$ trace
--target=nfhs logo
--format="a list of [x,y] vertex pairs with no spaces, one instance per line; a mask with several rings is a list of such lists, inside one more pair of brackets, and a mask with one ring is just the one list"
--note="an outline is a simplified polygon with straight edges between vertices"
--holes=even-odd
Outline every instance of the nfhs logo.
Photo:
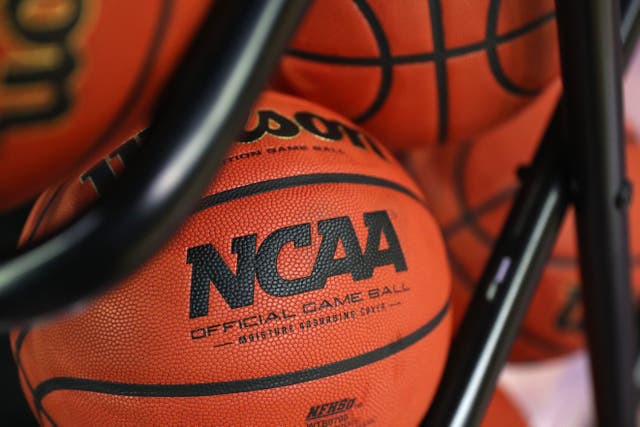
[[[376,267],[393,265],[396,272],[407,270],[406,262],[397,235],[386,211],[364,212],[363,218],[368,234],[363,251],[357,237],[351,219],[346,216],[321,220],[317,224],[318,233],[321,237],[320,247],[309,276],[290,279],[282,277],[278,269],[278,255],[287,244],[297,248],[312,246],[311,223],[306,223],[284,227],[271,232],[258,248],[256,233],[232,238],[231,253],[237,255],[237,271],[233,273],[213,244],[207,244],[189,248],[187,252],[187,263],[192,266],[190,301],[190,319],[208,315],[210,291],[212,285],[232,309],[252,305],[254,301],[254,285],[256,280],[264,292],[274,297],[286,297],[324,288],[329,277],[350,273],[354,281],[371,278]],[[344,250],[344,257],[335,258],[340,242]],[[386,249],[380,249],[383,234],[387,242]]]
[[355,400],[354,398],[346,398],[341,400],[314,406],[311,407],[308,414],[306,418],[307,421],[313,420],[330,416],[345,412],[352,408],[354,406]]

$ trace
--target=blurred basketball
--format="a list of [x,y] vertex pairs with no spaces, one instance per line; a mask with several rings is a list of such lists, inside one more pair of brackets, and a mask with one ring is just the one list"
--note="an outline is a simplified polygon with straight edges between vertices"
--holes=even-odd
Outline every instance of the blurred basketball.
[[455,141],[474,135],[504,120],[529,103],[559,72],[553,1],[487,0],[476,1],[458,0],[448,1],[322,0],[313,3],[280,66],[277,83],[281,89],[328,106],[345,115],[368,130],[395,151],[441,141]]
[[525,427],[528,425],[520,411],[515,405],[500,389],[496,389],[492,399],[488,407],[480,427]]
[[[80,313],[52,323],[12,332],[12,345],[26,396],[40,422],[70,425],[110,424],[179,425],[188,419],[192,425],[403,425],[416,426],[427,410],[442,373],[450,341],[449,274],[444,245],[437,225],[426,208],[419,189],[389,152],[341,116],[309,102],[274,93],[266,93],[258,103],[238,141],[227,154],[224,165],[191,218],[161,251],[136,273]],[[138,141],[133,139],[77,180],[46,192],[35,205],[22,237],[23,244],[40,238],[70,218],[102,190],[99,170],[120,170]]]
[[126,4],[116,0],[12,0],[0,2],[0,155],[2,171],[0,175],[0,210],[5,210],[31,199],[48,186],[53,185],[72,172],[76,173],[113,149],[116,145],[147,125],[155,99],[210,5],[210,1],[186,2],[138,0]]
[[[454,324],[458,324],[471,295],[471,291],[481,274],[496,238],[504,222],[519,183],[516,172],[519,167],[530,163],[558,99],[559,85],[555,85],[538,98],[534,103],[511,121],[476,139],[466,141],[458,145],[425,149],[408,157],[410,169],[418,179],[436,219],[442,226],[453,274]],[[532,360],[562,355],[584,346],[583,321],[574,218],[571,209],[562,227],[548,264],[544,271],[511,356],[512,360]],[[640,182],[640,150],[635,135],[628,134],[626,148],[628,175],[632,182]],[[630,237],[633,254],[640,253],[640,230],[635,220],[640,215],[638,202],[634,200],[630,209]],[[637,287],[640,283],[639,270],[634,256],[633,280]]]

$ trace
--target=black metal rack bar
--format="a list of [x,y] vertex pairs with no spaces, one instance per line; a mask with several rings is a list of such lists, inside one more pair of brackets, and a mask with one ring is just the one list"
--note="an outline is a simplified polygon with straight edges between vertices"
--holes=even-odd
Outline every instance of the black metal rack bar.
[[630,187],[625,174],[624,132],[621,79],[622,61],[621,54],[619,8],[615,2],[596,0],[557,0],[556,4],[565,102],[568,125],[568,147],[571,153],[572,184],[576,215],[580,265],[587,337],[599,425],[634,426],[636,403],[632,372],[636,350],[633,299],[630,284],[627,208],[630,198]]
[[[582,272],[585,282],[587,320],[600,424],[623,426],[633,422],[629,414],[634,408],[629,355],[635,346],[630,314],[624,208],[627,196],[623,178],[622,121],[618,35],[622,34],[626,64],[640,32],[640,0],[621,0],[625,16],[619,29],[616,16],[618,4],[593,0],[558,0],[559,27],[562,43],[563,74],[568,92],[570,143],[562,144],[566,124],[561,114],[556,113],[510,213],[454,342],[440,389],[423,425],[478,425],[553,243],[568,202],[565,147],[574,152]],[[216,0],[219,20],[211,14],[166,97],[138,162],[100,203],[51,239],[0,265],[0,329],[67,305],[124,275],[149,256],[184,218],[215,170],[219,157],[234,137],[246,112],[269,75],[269,71],[306,7],[306,1],[256,1]],[[162,193],[153,190],[164,185]]]
[[623,49],[623,68],[625,68],[633,53],[636,46],[638,37],[640,34],[640,0],[625,0],[621,6],[623,18],[621,22],[621,35],[623,42],[622,51]]
[[[504,277],[500,287],[502,292],[496,293],[490,302],[485,296],[499,270],[500,260],[512,256],[512,249],[506,242],[513,241],[513,224],[528,224],[531,232],[536,219],[535,206],[550,203],[551,193],[559,191],[560,201],[555,204],[545,223],[537,224],[545,232],[545,244],[556,239],[555,220],[565,211],[568,181],[559,171],[566,171],[567,157],[561,154],[567,144],[555,144],[556,154],[548,153],[541,147],[533,164],[528,170],[527,179],[519,192],[490,259],[477,287],[464,319],[453,341],[450,355],[441,384],[429,412],[421,425],[430,426],[469,426],[478,425],[497,381],[497,377],[515,338],[513,331],[519,328],[523,313],[527,310],[529,299],[537,283],[541,266],[535,262],[544,258],[551,248],[536,248],[536,258],[521,258],[516,266],[511,258],[511,268],[526,272],[526,278],[518,283],[513,277]],[[629,0],[624,5],[624,18],[620,33],[623,41],[623,60],[626,67],[634,50],[640,25],[640,0]],[[554,141],[559,143],[564,137],[567,124],[558,108],[542,144],[552,147]],[[544,160],[545,156],[560,156],[554,169]],[[525,232],[523,242],[530,242],[532,235]]]
[[281,53],[307,6],[307,1],[268,0],[262,1],[217,0],[213,8],[159,104],[161,108],[153,121],[148,138],[135,160],[135,167],[129,168],[96,205],[59,233],[35,247],[27,248],[13,258],[0,264],[0,330],[16,324],[68,306],[129,274],[160,247],[192,210],[217,168],[219,160],[239,132],[254,101],[266,83]]
[[490,259],[476,288],[463,321],[452,343],[451,351],[441,384],[431,408],[423,422],[424,426],[463,426],[479,424],[492,394],[497,377],[505,362],[533,294],[542,271],[551,251],[568,204],[567,188],[562,171],[557,141],[563,125],[560,115],[556,114],[553,121],[544,138],[531,167],[527,170],[522,188],[517,195],[512,209],[497,241]]

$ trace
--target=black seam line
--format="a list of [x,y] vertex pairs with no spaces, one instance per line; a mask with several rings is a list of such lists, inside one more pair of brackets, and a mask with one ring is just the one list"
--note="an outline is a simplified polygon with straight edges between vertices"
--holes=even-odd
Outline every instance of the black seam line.
[[16,339],[15,346],[14,354],[15,362],[19,372],[21,373],[31,394],[32,396],[34,392],[34,388],[27,375],[22,364],[20,357],[20,352],[25,339],[30,329],[29,327],[24,327],[20,332]]
[[132,89],[123,103],[121,108],[106,129],[106,131],[99,137],[94,145],[99,147],[111,140],[114,133],[124,120],[128,118],[132,109],[136,104],[149,80],[148,76],[153,70],[159,57],[161,47],[165,38],[174,6],[174,0],[161,0],[163,2],[157,24],[149,50],[141,69],[137,76]]
[[133,384],[103,381],[80,378],[60,377],[47,380],[38,385],[35,392],[37,405],[42,406],[42,401],[46,396],[55,391],[70,390],[93,392],[103,394],[123,396],[158,397],[194,397],[209,396],[248,392],[292,385],[316,380],[348,372],[377,362],[398,353],[416,343],[425,337],[437,327],[445,317],[449,309],[450,304],[447,300],[441,310],[429,321],[410,334],[384,346],[357,356],[324,365],[283,374],[243,380],[194,384]]
[[[312,61],[328,63],[336,65],[365,66],[379,66],[381,61],[379,57],[351,57],[321,54],[292,48],[286,51],[286,55],[296,57],[300,59]],[[521,27],[501,35],[497,36],[494,43],[498,45],[508,42],[538,28],[547,24],[555,19],[555,12],[550,12],[528,23]],[[485,40],[471,44],[447,49],[443,54],[447,59],[472,53],[488,49],[490,46],[488,40]],[[392,56],[390,59],[393,65],[427,62],[434,61],[435,56],[434,52],[426,52],[413,54]]]
[[[481,217],[502,204],[512,200],[518,187],[509,188],[488,199],[474,209],[469,206],[466,200],[464,185],[464,174],[471,149],[477,141],[462,141],[460,149],[455,159],[453,171],[453,188],[458,207],[461,213],[459,217],[451,223],[441,227],[446,243],[454,235],[460,231],[467,230],[475,236],[488,250],[492,250],[495,240],[495,236],[480,227],[478,221]],[[453,250],[449,250],[452,266],[464,283],[469,286],[473,286],[475,282],[470,274],[462,266]],[[569,257],[551,255],[547,265],[552,265],[556,268],[575,268],[577,261]],[[635,263],[636,257],[634,256],[634,265],[640,265],[640,257],[637,258],[638,264]]]
[[489,232],[481,228],[480,224],[473,219],[478,219],[472,214],[473,210],[468,204],[466,199],[465,184],[465,177],[466,167],[472,146],[475,145],[476,141],[467,141],[461,145],[460,149],[456,156],[453,173],[453,185],[454,195],[461,215],[461,219],[468,226],[468,230],[478,239],[488,247],[492,246],[494,240]]
[[516,95],[525,96],[532,96],[540,91],[536,89],[528,89],[520,86],[507,76],[502,66],[497,50],[498,46],[496,42],[497,35],[498,17],[500,6],[500,0],[491,0],[489,7],[486,28],[487,29],[486,40],[488,44],[486,51],[487,57],[491,71],[497,83],[506,91]]
[[449,119],[449,107],[447,66],[446,47],[441,5],[439,0],[429,0],[430,16],[431,20],[432,36],[434,47],[434,60],[437,92],[438,108],[438,134],[437,138],[439,142],[443,143],[447,138]]
[[[53,419],[44,409],[45,408],[40,408],[39,411],[41,411],[47,419],[48,420],[51,427],[57,427],[58,425]],[[39,424],[44,425],[41,420],[40,418],[39,420]]]
[[544,350],[555,353],[565,353],[570,350],[568,349],[538,334],[538,333],[531,329],[523,325],[518,333],[518,338],[526,343],[531,346],[540,347],[538,350],[544,349]]
[[470,290],[475,286],[475,282],[472,277],[468,270],[462,264],[455,253],[449,245],[449,241],[446,241],[446,245],[448,256],[449,264],[452,271],[454,275],[458,277],[461,281],[462,286]]
[[46,214],[51,209],[58,198],[60,196],[63,185],[58,186],[48,201],[43,209],[38,215],[35,221],[35,223],[28,237],[25,242],[25,245],[33,242],[34,239],[43,221]]
[[408,196],[416,201],[426,208],[423,200],[417,195],[405,187],[397,183],[381,178],[365,175],[341,173],[327,173],[323,174],[311,174],[294,176],[263,181],[227,190],[202,198],[196,209],[197,212],[228,202],[256,195],[278,190],[305,186],[310,185],[339,183],[337,184],[356,184],[377,186],[399,192]]
[[537,18],[525,24],[521,27],[506,33],[502,35],[494,35],[497,44],[498,44],[510,41],[537,29],[555,20],[555,11],[552,11]]
[[[478,220],[488,213],[502,204],[511,201],[515,195],[518,188],[515,187],[505,190],[490,198],[474,209],[463,209],[461,215],[455,220],[449,224],[441,227],[442,233],[446,242],[458,233],[466,230],[472,233],[488,250],[492,250],[495,242],[495,236],[491,236],[484,230],[479,227]],[[568,269],[577,268],[578,264],[578,260],[574,257],[559,255],[552,255],[547,262],[546,266],[557,268],[564,268]],[[458,274],[466,286],[472,286],[474,282],[471,275],[463,269],[454,251],[449,248],[450,258],[454,272]],[[640,266],[640,255],[633,255],[632,260],[632,266]]]
[[391,50],[386,35],[382,26],[370,6],[363,0],[353,0],[367,22],[375,38],[379,53],[379,62],[381,74],[380,83],[375,98],[366,110],[352,120],[356,123],[362,123],[369,119],[380,110],[388,96],[390,91],[393,74],[393,65],[391,61]]
[[30,328],[28,327],[24,327],[20,332],[17,337],[15,343],[15,351],[16,357],[18,357],[26,336],[30,330]]
[[[453,182],[455,195],[461,213],[459,217],[450,223],[441,227],[442,233],[446,241],[459,232],[466,230],[470,232],[491,251],[496,238],[480,227],[477,220],[502,204],[512,200],[516,193],[518,187],[508,188],[488,199],[475,208],[468,206],[464,194],[464,173],[468,156],[475,141],[466,141],[461,143],[460,151],[455,161]],[[546,264],[555,268],[577,268],[578,264],[577,258],[563,255],[552,255]],[[640,267],[640,254],[631,254],[631,262],[633,267]],[[469,274],[465,271],[461,276],[468,279],[469,283],[473,283]],[[451,249],[450,256],[454,258],[454,253]]]
[[[165,37],[174,4],[172,0],[163,0],[157,26],[150,46],[149,53],[145,59],[143,66],[134,83],[133,89],[130,92],[121,109],[107,127],[107,129],[96,141],[92,146],[99,147],[110,140],[115,129],[130,115],[130,111],[136,103],[148,80],[146,76],[150,73],[158,58],[162,42]],[[26,243],[30,243],[34,237],[38,229],[45,214],[59,194],[61,187],[59,187],[54,194],[43,211],[41,213]]]
[[[117,112],[111,121],[105,128],[102,134],[90,146],[97,149],[112,141],[114,133],[125,120],[130,117],[132,110],[140,98],[142,93],[148,82],[148,76],[157,65],[157,61],[160,55],[160,51],[168,29],[172,11],[174,7],[174,0],[162,0],[161,10],[158,18],[158,22],[147,55],[130,92],[121,105],[121,109]],[[77,166],[82,164],[93,155],[93,151],[88,155],[83,157],[76,165]]]
[[559,255],[557,256],[552,256],[548,261],[547,265],[552,266],[556,268],[578,268],[578,261],[576,257],[567,256],[563,255]]
[[[484,40],[480,42],[471,44],[466,46],[462,46],[449,49],[446,53],[448,58],[461,56],[483,50],[487,50],[492,46],[490,43],[495,44],[497,46],[513,40],[551,22],[555,19],[555,12],[551,12],[524,25],[524,26],[504,34],[495,36],[495,40],[491,42],[488,40]],[[405,56],[409,60],[405,62],[413,62],[411,56]],[[402,61],[399,63],[403,63],[406,61]]]
[[442,227],[442,232],[445,238],[452,236],[465,229],[469,222],[474,222],[486,214],[503,204],[511,201],[516,193],[517,187],[513,187],[505,190],[488,199],[469,212],[463,213],[458,219],[447,225]]
[[[451,223],[441,227],[443,235],[446,241],[459,231],[466,230],[473,234],[487,249],[492,250],[496,237],[491,235],[491,233],[483,229],[478,222],[481,217],[502,204],[511,201],[517,192],[517,187],[508,188],[488,199],[474,209],[469,206],[465,198],[464,181],[464,173],[467,161],[471,148],[475,141],[468,141],[461,144],[461,148],[458,155],[455,160],[453,186],[456,200],[461,213],[459,217]],[[574,268],[577,261],[569,257],[559,256],[551,256],[547,265],[552,265],[556,268]],[[468,273],[462,275],[468,279],[471,277]],[[638,257],[638,265],[640,265],[640,257]],[[469,283],[473,284],[473,280],[469,280]],[[451,254],[453,257],[453,250]],[[634,262],[636,258],[634,255]]]
[[[24,327],[19,333],[15,341],[14,357],[16,365],[20,374],[21,374],[32,398],[33,398],[34,394],[34,388],[27,375],[20,358],[20,352],[22,348],[27,335],[31,329],[30,327]],[[41,425],[42,423],[42,413],[54,425],[55,425],[46,411],[42,410],[43,411],[37,410],[36,417]],[[34,403],[34,409],[36,409],[35,400]],[[30,397],[24,396],[28,399]]]
[[[105,130],[96,140],[92,145],[99,148],[110,141],[115,131],[130,114],[131,110],[138,100],[148,81],[147,75],[151,72],[157,61],[163,41],[166,35],[170,19],[174,4],[173,0],[163,0],[158,21],[149,50],[139,74],[137,76],[132,89],[122,105],[122,107],[116,114]],[[33,231],[26,242],[31,242],[35,235],[43,219],[45,214],[52,204],[57,198],[62,187],[61,185],[56,191],[36,222]],[[34,405],[37,412],[38,421],[41,421],[41,412],[54,427],[56,424],[44,408],[34,401]],[[22,371],[25,382],[29,383],[26,373],[23,369]],[[16,362],[19,367],[23,366],[21,365],[18,352]],[[87,159],[83,157],[82,162]]]

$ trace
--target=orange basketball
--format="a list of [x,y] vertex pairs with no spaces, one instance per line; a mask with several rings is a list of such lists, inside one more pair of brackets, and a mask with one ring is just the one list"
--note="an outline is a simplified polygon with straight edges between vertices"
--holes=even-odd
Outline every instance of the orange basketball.
[[[560,90],[557,83],[537,99],[533,104],[511,121],[477,139],[441,148],[424,149],[409,157],[409,165],[424,191],[430,207],[443,230],[453,274],[453,300],[455,325],[459,322],[470,297],[470,291],[479,278],[487,260],[494,242],[504,222],[519,183],[516,173],[517,167],[529,164],[555,107]],[[582,307],[581,303],[574,217],[572,209],[562,227],[551,257],[539,284],[511,356],[512,360],[526,361],[562,355],[584,346]],[[626,150],[629,178],[634,182],[640,182],[640,149],[634,135],[628,135]],[[640,215],[640,204],[634,199],[630,209],[630,236],[633,253],[640,254],[640,229],[634,220]],[[633,276],[636,287],[640,286],[640,269],[634,267]]]
[[559,73],[553,1],[489,0],[455,0],[441,1],[411,0],[399,1],[377,0],[322,0],[314,2],[281,64],[277,81],[282,89],[328,106],[345,115],[371,132],[393,149],[406,149],[438,141],[457,140],[471,136],[504,120],[532,100],[534,95]]
[[[341,116],[308,102],[269,92],[258,103],[238,141],[228,153],[222,169],[190,219],[175,236],[151,261],[84,311],[53,323],[12,332],[12,344],[25,392],[38,419],[46,424],[89,425],[97,422],[112,425],[369,425],[416,425],[427,410],[442,372],[450,341],[449,276],[444,243],[416,185],[387,151]],[[34,208],[23,235],[23,242],[47,233],[93,198],[100,183],[91,171],[82,178],[45,193]],[[116,170],[123,159],[117,153],[107,159]]]
[[496,389],[492,399],[488,407],[480,427],[525,427],[528,425],[520,411],[500,389]]
[[186,2],[167,0],[139,0],[123,3],[117,0],[10,0],[0,2],[0,155],[2,171],[0,175],[0,212],[25,201],[72,172],[76,173],[114,148],[114,141],[119,143],[147,124],[156,97],[210,5],[210,1]]

